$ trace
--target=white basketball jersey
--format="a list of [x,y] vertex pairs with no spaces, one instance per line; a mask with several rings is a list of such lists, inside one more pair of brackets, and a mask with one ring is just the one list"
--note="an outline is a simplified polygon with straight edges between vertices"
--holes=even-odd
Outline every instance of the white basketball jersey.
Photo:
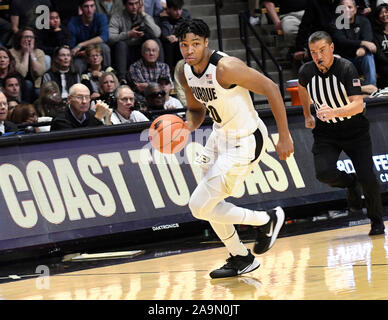
[[191,66],[185,63],[184,67],[184,71],[187,82],[193,93],[194,97],[206,107],[210,116],[214,120],[213,129],[218,133],[230,137],[242,137],[250,135],[258,129],[263,124],[254,108],[251,97],[248,90],[236,85],[232,85],[231,88],[225,89],[217,82],[216,73],[217,63],[222,57],[227,56],[224,52],[214,51],[210,58],[208,65],[202,74],[196,74]]

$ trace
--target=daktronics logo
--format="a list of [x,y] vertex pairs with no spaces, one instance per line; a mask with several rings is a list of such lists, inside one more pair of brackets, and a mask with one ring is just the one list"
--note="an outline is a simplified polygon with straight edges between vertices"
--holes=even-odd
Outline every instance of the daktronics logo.
[[165,225],[157,226],[152,227],[153,232],[154,231],[158,231],[172,228],[178,228],[180,227],[178,223],[174,223],[176,224],[169,224]]

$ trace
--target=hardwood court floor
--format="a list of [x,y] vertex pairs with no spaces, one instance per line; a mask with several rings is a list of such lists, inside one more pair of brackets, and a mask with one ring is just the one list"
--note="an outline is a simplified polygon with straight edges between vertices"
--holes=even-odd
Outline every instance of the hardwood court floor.
[[[368,237],[369,225],[362,225],[353,227],[280,238],[272,249],[260,257],[261,266],[253,272],[240,277],[212,280],[209,276],[209,271],[224,264],[227,254],[223,247],[157,258],[53,275],[45,279],[34,277],[0,284],[0,299],[90,299],[171,300],[190,299],[231,300],[314,299],[322,300],[343,299],[388,299],[388,235]],[[248,247],[252,249],[253,243],[247,243]]]

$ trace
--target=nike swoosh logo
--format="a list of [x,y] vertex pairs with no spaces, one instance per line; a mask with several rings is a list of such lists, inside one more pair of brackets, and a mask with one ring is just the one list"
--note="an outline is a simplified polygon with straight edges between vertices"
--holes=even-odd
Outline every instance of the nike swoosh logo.
[[241,270],[238,270],[238,274],[242,274],[246,272],[245,271],[252,265],[250,265],[245,268]]
[[270,230],[266,235],[267,237],[271,237],[273,234],[273,228],[274,224],[275,223],[271,222]]

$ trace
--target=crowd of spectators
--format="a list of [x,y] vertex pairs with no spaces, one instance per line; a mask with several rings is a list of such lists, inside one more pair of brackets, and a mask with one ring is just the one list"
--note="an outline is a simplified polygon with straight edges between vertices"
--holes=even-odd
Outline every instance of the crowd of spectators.
[[[172,36],[176,23],[190,16],[184,8],[184,0],[69,0],[65,1],[49,0],[0,0],[0,85],[1,89],[0,102],[0,135],[10,132],[20,132],[29,124],[33,125],[32,132],[53,131],[65,129],[153,120],[159,114],[153,114],[151,110],[170,109],[184,109],[185,102],[173,97],[174,87],[174,71],[176,62],[182,59],[176,39]],[[155,83],[158,87],[156,99],[153,90]]]
[[[141,121],[152,121],[162,110],[186,108],[186,99],[175,76],[176,66],[183,63],[174,29],[181,20],[192,18],[181,0],[0,0],[0,84],[1,88],[0,115],[0,133],[15,130],[13,123],[22,127],[27,122],[36,123],[49,122],[37,128],[34,132]],[[269,23],[273,25],[279,37],[284,36],[293,63],[302,64],[310,59],[307,43],[308,35],[322,29],[332,35],[335,46],[335,53],[352,61],[357,67],[363,79],[363,85],[370,85],[373,89],[388,87],[388,0],[249,0],[250,23],[259,27],[261,9],[265,8]],[[42,5],[49,9],[47,23],[42,23],[42,12],[35,8]],[[9,106],[4,120],[4,98]]]

